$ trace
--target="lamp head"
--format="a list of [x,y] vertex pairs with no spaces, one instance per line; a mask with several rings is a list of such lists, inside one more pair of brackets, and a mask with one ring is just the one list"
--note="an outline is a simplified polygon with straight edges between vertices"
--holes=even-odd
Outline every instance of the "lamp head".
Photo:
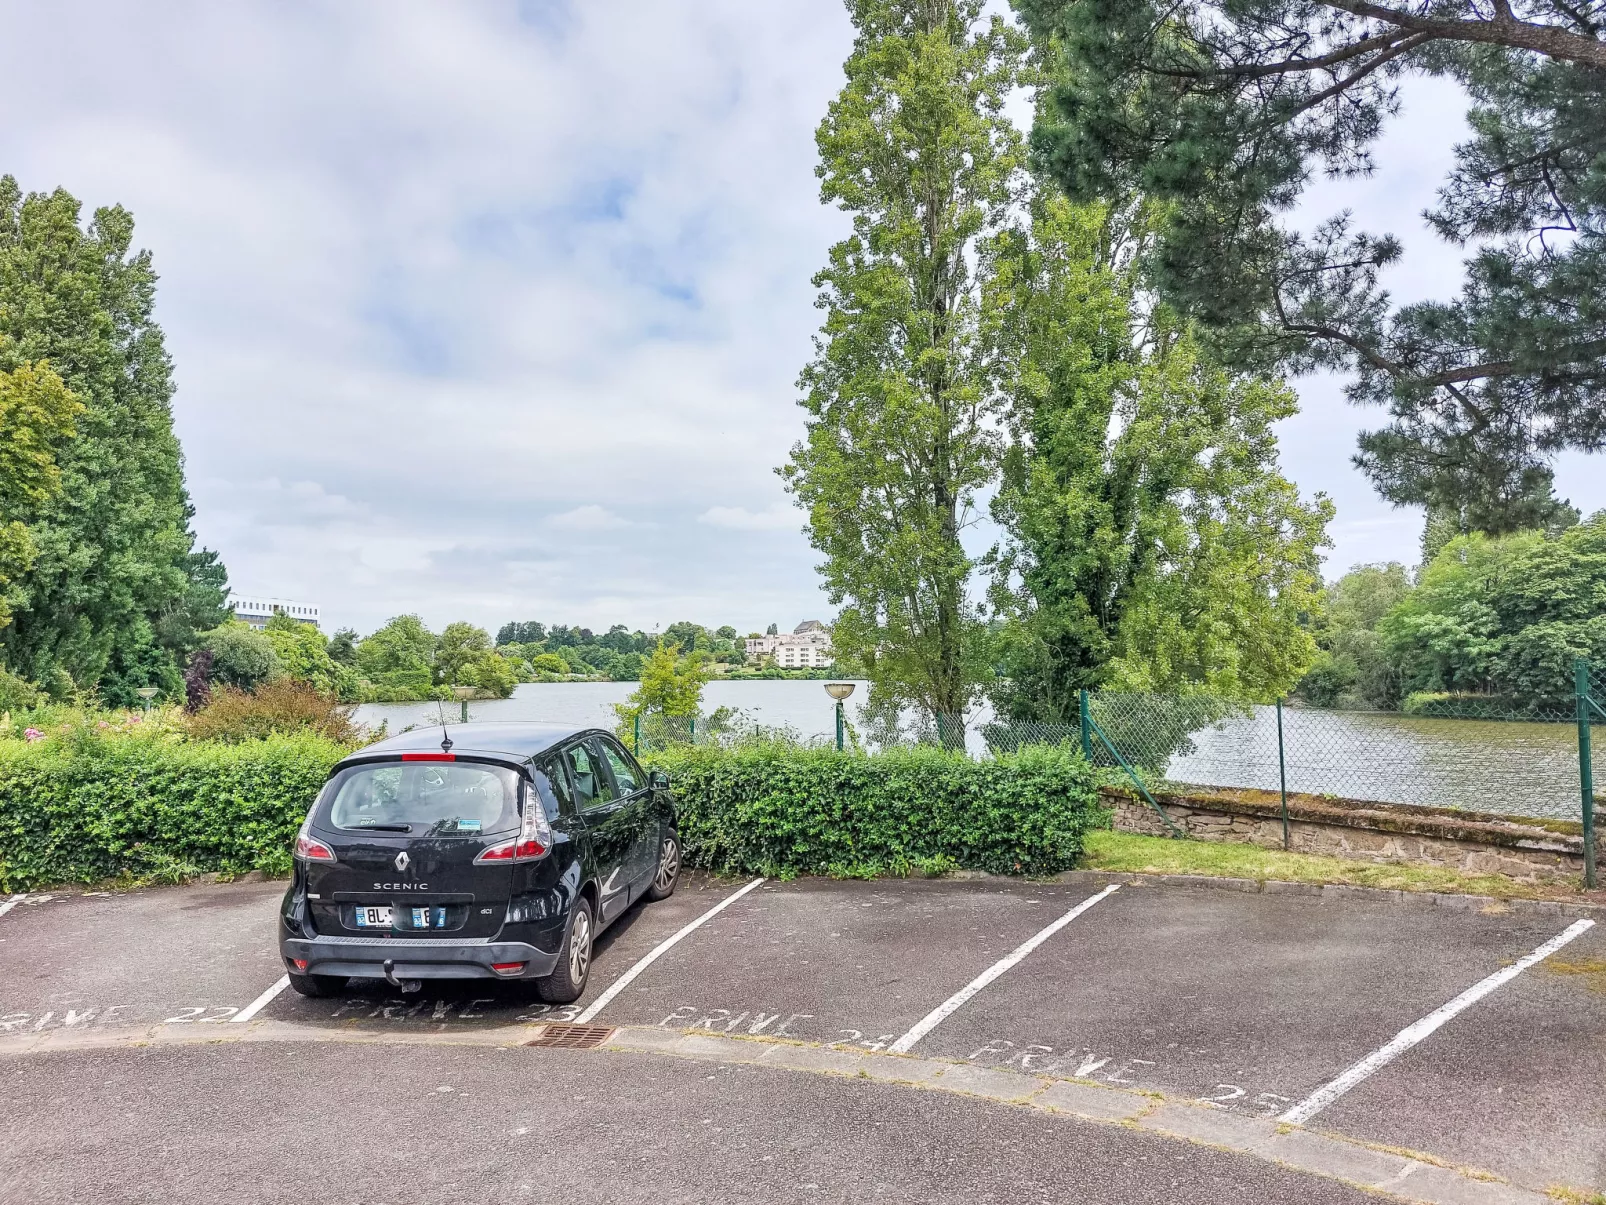
[[851,682],[827,682],[824,687],[829,696],[840,703],[854,693],[855,684]]

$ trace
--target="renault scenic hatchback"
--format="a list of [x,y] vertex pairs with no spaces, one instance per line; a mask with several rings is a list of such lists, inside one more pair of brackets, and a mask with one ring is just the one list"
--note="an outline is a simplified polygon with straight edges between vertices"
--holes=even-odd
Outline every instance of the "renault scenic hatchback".
[[647,774],[611,734],[598,730],[532,723],[481,723],[417,730],[368,746],[335,766],[296,838],[293,875],[280,912],[280,948],[293,988],[304,995],[323,996],[342,990],[351,977],[383,978],[404,990],[416,990],[424,978],[531,980],[543,1001],[572,1002],[584,992],[595,937],[639,898],[664,899],[676,889],[681,859],[667,777]]

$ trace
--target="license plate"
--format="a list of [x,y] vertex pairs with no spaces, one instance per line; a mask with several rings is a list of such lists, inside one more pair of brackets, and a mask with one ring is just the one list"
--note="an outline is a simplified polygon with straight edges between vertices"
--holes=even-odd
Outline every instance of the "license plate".
[[[447,908],[438,906],[434,907],[420,906],[402,910],[407,921],[404,927],[416,930],[445,928],[447,924]],[[389,929],[394,927],[394,909],[389,906],[357,906],[354,911],[356,928]]]

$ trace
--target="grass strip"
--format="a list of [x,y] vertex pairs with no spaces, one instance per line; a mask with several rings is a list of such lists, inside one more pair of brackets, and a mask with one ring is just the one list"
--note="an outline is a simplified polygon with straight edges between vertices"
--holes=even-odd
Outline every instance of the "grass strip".
[[1479,895],[1515,899],[1579,899],[1582,894],[1581,876],[1541,883],[1524,883],[1500,874],[1471,874],[1444,867],[1378,863],[1335,857],[1294,853],[1237,843],[1171,839],[1097,830],[1086,835],[1083,868],[1114,872],[1180,874],[1324,884],[1340,884],[1385,889]]

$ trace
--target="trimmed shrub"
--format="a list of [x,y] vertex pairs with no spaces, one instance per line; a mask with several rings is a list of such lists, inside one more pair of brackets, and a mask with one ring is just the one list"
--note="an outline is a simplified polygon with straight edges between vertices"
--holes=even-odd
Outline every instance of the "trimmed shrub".
[[316,735],[279,736],[239,745],[207,744],[122,736],[100,737],[87,728],[68,737],[37,742],[0,741],[0,891],[14,892],[64,882],[92,882],[115,878],[176,879],[207,871],[288,873],[294,835],[330,769],[348,749]]
[[322,693],[307,683],[280,677],[249,692],[226,686],[213,692],[209,703],[189,720],[190,735],[196,740],[234,742],[263,739],[269,736],[310,731],[338,744],[354,744],[362,734],[352,719],[353,706],[340,703],[333,695]]
[[670,773],[685,855],[689,863],[723,873],[806,874],[864,877],[880,873],[937,873],[957,867],[1003,874],[1050,875],[1073,867],[1081,856],[1085,832],[1109,823],[1096,791],[1101,776],[1074,750],[1063,747],[1030,747],[981,762],[935,748],[894,749],[870,756],[774,743],[755,743],[728,749],[711,746],[676,747],[647,755],[647,764]]

